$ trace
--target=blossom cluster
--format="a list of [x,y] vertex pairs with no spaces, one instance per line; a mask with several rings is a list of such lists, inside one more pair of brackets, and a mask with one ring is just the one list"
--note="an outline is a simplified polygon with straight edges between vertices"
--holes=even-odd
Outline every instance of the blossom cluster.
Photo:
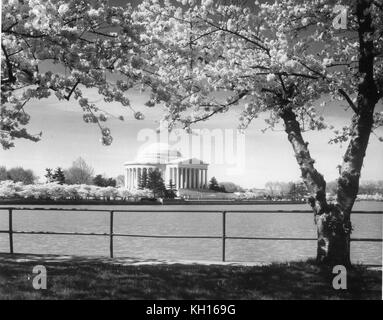
[[[220,112],[225,112],[232,107],[242,110],[240,118],[242,129],[261,113],[266,114],[267,126],[274,127],[281,119],[281,109],[290,108],[294,110],[301,125],[306,131],[327,129],[326,120],[311,107],[320,99],[344,100],[344,95],[354,98],[360,84],[366,81],[366,75],[358,71],[360,44],[356,32],[358,26],[355,19],[350,19],[348,31],[339,31],[332,27],[336,13],[331,2],[324,0],[298,1],[255,1],[255,5],[206,1],[169,1],[145,0],[133,14],[133,21],[144,28],[140,38],[145,44],[142,48],[142,63],[158,81],[147,106],[163,103],[167,109],[166,118],[170,124],[179,123],[187,128],[196,122],[203,121]],[[374,22],[375,32],[366,41],[372,40],[377,52],[382,52],[382,38],[383,24],[381,11],[372,4],[369,13]],[[381,57],[374,70],[376,82],[383,93],[383,65]],[[355,12],[355,8],[349,8],[350,15]],[[171,93],[163,96],[162,91]],[[343,95],[338,94],[342,89]]]
[[[138,34],[131,22],[131,7],[112,7],[107,0],[99,0],[90,2],[73,0],[4,0],[2,4],[2,31],[1,94],[0,142],[5,149],[13,147],[15,138],[23,138],[38,142],[40,135],[32,135],[25,129],[30,117],[25,106],[31,99],[45,99],[53,94],[60,100],[76,99],[84,115],[84,122],[97,124],[100,128],[103,144],[108,145],[112,142],[112,138],[104,123],[107,119],[100,104],[91,103],[84,93],[84,88],[96,88],[105,102],[118,102],[124,107],[132,109],[136,119],[142,118],[130,105],[126,92],[141,78],[135,63],[138,42],[134,39]],[[117,86],[112,74],[120,79]],[[115,116],[120,120],[124,118]]]
[[142,190],[128,190],[124,188],[106,187],[101,187],[90,185],[81,184],[79,185],[70,185],[54,183],[24,185],[22,182],[15,182],[8,180],[0,182],[0,198],[3,199],[30,199],[53,200],[65,200],[69,199],[74,200],[87,200],[91,199],[98,200],[137,200],[144,197],[151,197],[151,191],[146,189]]

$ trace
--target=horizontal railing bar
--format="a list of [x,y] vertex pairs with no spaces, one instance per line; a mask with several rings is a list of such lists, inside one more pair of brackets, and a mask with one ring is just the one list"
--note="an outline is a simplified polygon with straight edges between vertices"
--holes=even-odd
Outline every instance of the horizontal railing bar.
[[107,233],[91,233],[71,232],[52,232],[46,231],[48,232],[40,231],[13,231],[13,234],[19,234],[38,235],[64,235],[83,236],[109,236],[109,234]]
[[[113,233],[112,235],[115,237],[124,237],[147,238],[157,238],[180,239],[221,239],[223,236],[187,235],[153,235],[133,234],[129,234]],[[14,234],[42,235],[66,235],[89,236],[110,236],[110,233],[94,233],[72,232],[55,232],[33,231],[13,231]],[[285,237],[252,237],[230,236],[224,237],[229,240],[261,240],[284,241],[317,241],[317,238],[307,238]],[[351,238],[350,241],[365,242],[383,242],[383,239],[375,238]],[[9,233],[9,231],[1,230],[0,229],[0,233]]]
[[180,235],[149,235],[129,234],[113,234],[113,236],[122,237],[127,237],[146,238],[159,238],[178,239],[220,239],[223,237],[219,236],[192,236],[194,235],[189,236],[185,235],[186,236]]
[[89,209],[85,208],[81,209],[77,208],[41,208],[35,207],[31,208],[27,207],[0,207],[0,210],[10,210],[8,209],[23,211],[27,211],[25,210],[32,211],[85,211],[104,212],[109,212],[112,210],[104,209]]
[[309,241],[318,240],[315,238],[289,238],[271,237],[243,237],[237,236],[239,237],[233,236],[227,236],[226,239],[233,240],[272,240],[277,241],[281,240],[286,241]]
[[383,239],[375,238],[351,238],[350,241],[363,242],[383,242]]
[[[207,236],[201,235],[203,236],[183,235],[151,235],[129,234],[125,234],[113,233],[112,236],[117,237],[121,237],[154,238],[166,238],[173,239],[171,238],[200,239],[221,239],[221,236]],[[33,231],[13,231],[14,234],[18,234],[39,235],[66,235],[89,236],[110,236],[110,233],[90,233],[68,232],[55,232]]]
[[[193,210],[184,209],[174,210],[176,209],[166,210],[140,209],[103,209],[71,208],[42,208],[12,207],[0,207],[0,210],[10,210],[8,209],[23,211],[57,211],[92,212],[108,212],[112,211],[117,212],[125,212],[138,213],[142,212],[149,213],[195,213],[193,212],[202,213],[220,213],[225,210],[227,213],[308,213],[312,214],[313,212],[310,210],[246,210],[226,210],[221,209],[211,210],[199,210],[191,209]],[[383,211],[361,211],[357,210],[352,212],[352,214],[383,214]]]
[[220,213],[224,210],[188,210],[184,209],[176,210],[164,210],[142,209],[105,209],[89,209],[83,208],[85,209],[73,208],[37,208],[15,207],[0,207],[0,210],[9,210],[9,209],[21,211],[56,211],[85,212],[111,212],[109,211],[118,212],[130,212],[134,213],[145,212],[151,213],[153,212],[166,213],[170,212],[172,213],[183,212],[187,213],[189,212],[212,213]]
[[[269,237],[235,237],[227,236],[226,239],[237,240],[266,240],[281,241],[279,240],[286,241],[316,241],[319,239],[315,238],[289,238]],[[351,238],[350,241],[367,242],[383,242],[383,239],[375,238]]]
[[[221,210],[229,213],[308,213],[313,214],[313,211],[309,210]],[[383,211],[353,211],[352,214],[383,214]]]

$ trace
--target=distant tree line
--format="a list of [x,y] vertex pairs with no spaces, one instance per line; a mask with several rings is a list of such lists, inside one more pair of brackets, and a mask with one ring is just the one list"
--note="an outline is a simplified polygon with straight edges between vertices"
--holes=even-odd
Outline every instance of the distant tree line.
[[[92,185],[104,188],[111,187],[119,187],[124,185],[124,176],[120,175],[116,178],[106,177],[101,174],[94,175],[94,170],[82,157],[77,158],[68,169],[64,169],[60,167],[52,168],[46,168],[44,177],[47,184],[54,183],[62,185]],[[139,182],[139,190],[150,190],[154,197],[174,198],[176,196],[175,191],[175,185],[171,180],[168,188],[166,187],[160,171],[158,170],[151,170],[148,172],[144,172]],[[24,185],[36,183],[37,178],[30,169],[26,170],[20,167],[14,168],[8,170],[4,167],[0,167],[0,181],[10,180],[14,182],[23,182]]]
[[[363,195],[369,195],[382,194],[383,196],[383,180],[375,180],[377,181],[370,180],[360,181],[359,191],[358,194]],[[326,190],[330,195],[336,195],[337,186],[338,182],[336,180],[327,183]]]
[[[45,168],[45,183],[52,183],[54,182],[62,185],[66,184],[70,185],[79,184],[93,185],[101,187],[115,187],[124,185],[124,177],[122,174],[116,178],[106,177],[101,174],[94,175],[94,169],[89,165],[80,157],[75,160],[69,168],[65,169],[61,167],[51,168]],[[37,182],[38,178],[33,172],[32,170],[19,167],[12,168],[8,170],[4,166],[0,166],[0,181],[10,180],[14,182],[22,182],[25,184],[32,184]]]
[[210,179],[209,183],[208,188],[213,191],[218,192],[226,192],[226,191],[224,186],[219,184],[216,178],[214,176]]
[[15,167],[8,170],[4,166],[0,166],[0,181],[10,180],[16,182],[22,182],[27,185],[28,184],[33,184],[35,181],[37,179],[32,170],[28,169],[24,169],[21,167]]
[[307,188],[303,182],[270,182],[265,183],[266,192],[268,197],[273,198],[286,198],[296,200],[300,200],[306,196],[307,196],[308,192]]
[[[267,195],[273,198],[288,198],[297,199],[305,197],[307,194],[307,189],[302,182],[267,182],[265,185]],[[361,181],[359,188],[359,195],[374,195],[379,194],[383,195],[383,180],[371,181],[370,179],[365,181]],[[338,182],[336,181],[329,181],[326,186],[326,192],[331,196],[336,195]]]
[[101,187],[116,187],[118,184],[117,179],[120,181],[119,186],[123,185],[120,178],[115,179],[106,177],[100,174],[94,175],[94,169],[89,165],[85,161],[85,160],[80,157],[75,160],[69,168],[64,170],[60,167],[55,168],[57,169],[46,168],[46,175],[45,173],[46,182],[50,183],[52,182],[56,182],[60,184],[69,184],[67,185],[80,184],[93,185]]

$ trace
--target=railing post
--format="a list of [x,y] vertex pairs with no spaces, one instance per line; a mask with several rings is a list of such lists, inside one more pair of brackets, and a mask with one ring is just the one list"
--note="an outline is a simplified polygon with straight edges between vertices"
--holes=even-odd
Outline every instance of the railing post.
[[110,258],[112,258],[114,257],[113,246],[113,231],[114,221],[113,223],[114,217],[114,211],[110,211],[110,234],[109,232],[110,238]]
[[13,209],[9,209],[9,244],[10,254],[12,254],[14,253],[13,244],[13,217],[12,212],[13,214]]
[[226,258],[226,211],[223,211],[222,214],[222,261],[225,262]]

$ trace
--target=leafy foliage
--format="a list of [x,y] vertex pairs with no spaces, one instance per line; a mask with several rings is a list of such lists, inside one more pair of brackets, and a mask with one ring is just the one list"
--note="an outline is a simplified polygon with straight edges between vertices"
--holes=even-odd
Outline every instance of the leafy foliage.
[[143,189],[148,188],[148,172],[147,170],[143,170],[141,174],[140,179],[138,183],[138,187],[139,189]]
[[93,180],[94,185],[102,187],[116,187],[117,183],[117,182],[115,179],[111,178],[106,178],[99,174],[94,177]]
[[32,184],[36,181],[36,177],[31,169],[25,169],[21,167],[17,167],[7,170],[6,167],[2,166],[1,168],[0,166],[0,181],[10,180],[14,182],[21,182],[25,184]]
[[158,169],[154,169],[156,170],[149,170],[147,185],[148,189],[152,190],[154,198],[155,197],[163,197],[165,196],[166,188],[161,173]]
[[66,179],[63,170],[59,167],[55,169],[55,171],[52,176],[52,182],[56,182],[60,184],[64,184],[66,181]]
[[217,179],[214,177],[213,176],[209,182],[209,186],[208,186],[210,190],[218,192],[225,192],[225,187],[223,185],[219,185]]

